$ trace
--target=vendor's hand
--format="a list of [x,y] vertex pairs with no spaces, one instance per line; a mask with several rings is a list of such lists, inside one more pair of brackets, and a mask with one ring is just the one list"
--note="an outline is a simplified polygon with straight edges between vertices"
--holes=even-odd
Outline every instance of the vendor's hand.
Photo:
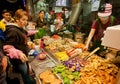
[[28,60],[28,59],[24,53],[20,53],[20,60],[23,62],[27,62]]
[[89,47],[88,43],[87,45],[87,39],[85,42],[85,46],[83,50],[87,51]]
[[7,57],[5,55],[2,59],[3,72],[7,71],[6,70],[7,64],[8,64]]
[[86,51],[88,50],[88,46],[85,46],[83,50]]

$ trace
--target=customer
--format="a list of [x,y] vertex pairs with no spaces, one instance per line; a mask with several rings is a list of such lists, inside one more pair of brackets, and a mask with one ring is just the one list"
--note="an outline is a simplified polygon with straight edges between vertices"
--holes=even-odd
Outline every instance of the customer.
[[54,21],[55,26],[55,30],[61,30],[64,23],[62,16],[62,13],[56,13],[56,17]]
[[6,81],[6,73],[7,61],[7,57],[4,55],[2,47],[2,42],[0,40],[0,84],[7,84]]
[[6,53],[7,56],[9,56],[11,64],[21,73],[24,83],[25,84],[34,84],[30,78],[30,75],[28,73],[28,69],[27,65],[28,61],[27,63],[28,59],[27,56],[29,49],[27,46],[27,33],[24,29],[27,24],[28,19],[27,12],[21,9],[19,9],[15,12],[14,16],[15,20],[15,23],[11,25],[7,25],[6,28],[5,35],[6,33],[6,39],[5,44],[3,48],[5,53]]
[[47,21],[45,19],[45,11],[43,10],[42,9],[39,13],[39,17],[36,22],[36,27],[41,28],[47,28]]
[[2,11],[2,13],[3,19],[0,21],[6,24],[13,23],[14,21],[14,19],[13,19],[11,14],[9,10],[6,9]]
[[49,15],[50,15],[49,19],[50,17],[49,21],[49,25],[53,25],[54,23],[55,16],[55,12],[52,8],[51,6],[49,9]]
[[0,84],[7,84],[6,81],[6,73],[7,61],[7,57],[4,55],[3,50],[3,42],[5,38],[4,39],[4,34],[2,28],[3,30],[3,26],[5,30],[5,26],[4,23],[0,23]]
[[67,7],[63,7],[62,10],[62,17],[64,21],[64,23],[65,25],[68,21],[70,17],[71,13],[70,9]]
[[86,50],[89,48],[89,45],[91,41],[93,42],[91,50],[92,50],[99,46],[100,48],[100,50],[96,53],[99,53],[103,51],[104,50],[106,50],[104,48],[101,44],[101,39],[104,35],[104,33],[103,33],[106,29],[106,28],[110,26],[117,25],[118,23],[118,22],[115,17],[111,16],[112,12],[112,5],[108,3],[105,4],[101,6],[100,7],[98,13],[98,19],[97,19],[93,22],[92,27],[87,40],[86,43],[86,48],[85,46]]

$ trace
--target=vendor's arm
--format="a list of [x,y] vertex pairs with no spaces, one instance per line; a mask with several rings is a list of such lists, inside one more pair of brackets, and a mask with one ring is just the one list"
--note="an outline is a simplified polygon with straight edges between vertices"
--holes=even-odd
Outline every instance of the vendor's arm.
[[92,28],[87,39],[85,46],[86,50],[88,50],[89,45],[94,35],[95,31],[95,30],[96,29]]
[[94,35],[97,28],[98,24],[96,20],[95,19],[91,27],[91,29],[89,35],[85,44],[85,50],[88,50],[89,46],[90,43]]

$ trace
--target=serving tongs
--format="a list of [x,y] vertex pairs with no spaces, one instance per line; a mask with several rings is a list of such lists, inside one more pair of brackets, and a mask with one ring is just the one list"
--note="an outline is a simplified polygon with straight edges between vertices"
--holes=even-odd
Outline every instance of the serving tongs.
[[86,56],[81,60],[79,62],[80,66],[83,67],[84,67],[88,58],[89,58],[96,52],[101,48],[98,47],[95,49]]
[[[82,59],[84,61],[85,61],[90,57],[101,48],[98,47],[95,49]],[[70,60],[75,58],[79,56],[77,55],[72,57],[71,57],[66,61],[70,61]]]
[[86,56],[84,58],[80,59],[79,60],[78,55],[75,56],[68,59],[67,61],[69,61],[73,59],[77,59],[77,63],[78,61],[80,65],[82,68],[85,64],[88,58],[89,58],[96,52],[101,48],[98,47],[95,49]]
[[98,47],[95,49],[82,59],[84,61],[85,61],[90,57],[101,48]]

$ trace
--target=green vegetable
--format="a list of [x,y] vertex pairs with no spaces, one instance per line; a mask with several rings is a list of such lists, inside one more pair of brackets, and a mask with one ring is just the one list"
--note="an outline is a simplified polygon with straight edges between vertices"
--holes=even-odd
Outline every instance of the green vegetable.
[[78,76],[80,72],[74,71],[76,72],[71,73],[73,74],[71,75]]
[[63,65],[60,65],[56,66],[53,70],[55,71],[53,72],[61,73],[62,72],[67,68]]
[[64,84],[71,84],[71,80],[67,77],[66,76],[63,80]]
[[59,75],[63,78],[67,77],[67,75],[64,71]]
[[46,31],[45,28],[39,28],[37,33],[35,35],[35,39],[39,39],[46,35]]

